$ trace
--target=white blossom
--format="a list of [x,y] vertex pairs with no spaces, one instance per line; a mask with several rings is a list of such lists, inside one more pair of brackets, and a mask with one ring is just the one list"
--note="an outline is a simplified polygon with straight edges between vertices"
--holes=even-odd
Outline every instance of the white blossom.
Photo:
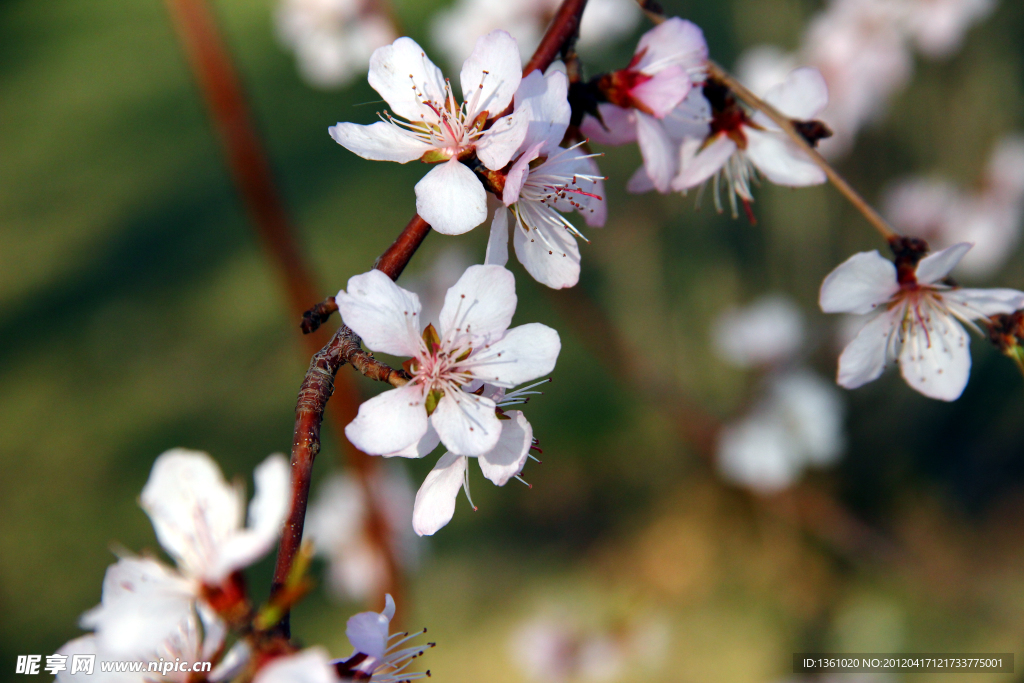
[[539,322],[508,329],[517,302],[513,274],[496,265],[471,266],[447,294],[437,330],[431,325],[422,327],[419,297],[401,288],[378,270],[353,277],[336,298],[343,320],[371,350],[411,358],[407,365],[413,380],[363,403],[355,420],[346,427],[346,435],[357,448],[371,454],[423,457],[441,441],[453,454],[468,455],[484,454],[496,446],[502,430],[493,399],[466,391],[474,379],[508,389],[551,372],[561,348],[558,333]]
[[349,658],[333,662],[343,679],[369,680],[373,683],[403,683],[429,676],[430,672],[408,672],[408,666],[434,644],[405,646],[412,640],[425,633],[427,629],[411,634],[406,632],[390,633],[390,623],[394,616],[397,607],[390,593],[385,598],[385,609],[381,612],[365,612],[354,615],[347,621],[346,634],[355,651]]
[[451,85],[416,42],[406,36],[372,53],[368,82],[383,97],[398,118],[386,112],[381,121],[367,126],[341,122],[328,130],[338,143],[364,158],[404,163],[418,159],[437,164],[415,187],[417,212],[436,230],[444,234],[462,234],[486,220],[486,191],[477,176],[459,160],[474,152],[486,168],[497,171],[506,165],[524,137],[526,121],[514,114],[499,118],[485,129],[487,120],[498,115],[510,104],[522,78],[519,50],[513,37],[503,31],[495,31],[479,39],[474,50],[463,66],[460,76],[463,101],[456,100]]
[[253,679],[253,683],[338,683],[342,680],[332,663],[326,650],[320,647],[314,647],[305,649],[297,653],[274,658],[259,669]]
[[765,366],[784,362],[794,357],[804,343],[804,321],[801,312],[790,299],[780,295],[767,295],[744,307],[725,310],[714,322],[712,330],[715,351],[722,358],[739,367]]
[[977,329],[974,322],[996,314],[1010,313],[1024,307],[1024,293],[1009,289],[964,289],[941,283],[972,246],[964,242],[923,257],[911,270],[912,263],[904,264],[900,270],[876,251],[858,253],[836,268],[822,283],[819,302],[824,312],[871,314],[859,333],[843,352],[839,359],[838,384],[852,389],[876,379],[890,362],[897,361],[903,377],[911,387],[928,397],[949,401],[957,399],[965,389],[970,369],[969,338],[961,323]]

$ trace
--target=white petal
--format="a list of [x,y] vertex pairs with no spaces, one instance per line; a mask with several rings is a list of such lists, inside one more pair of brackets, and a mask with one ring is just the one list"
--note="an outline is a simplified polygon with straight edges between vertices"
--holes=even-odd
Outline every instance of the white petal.
[[639,41],[635,54],[644,54],[635,68],[646,74],[653,74],[671,64],[676,64],[688,70],[701,68],[705,64],[708,52],[706,42],[701,29],[691,22],[673,16],[661,24],[647,31]]
[[506,266],[508,259],[508,243],[509,239],[508,210],[504,207],[499,207],[495,212],[491,227],[490,234],[485,254],[485,265]]
[[278,657],[271,660],[257,671],[252,683],[338,683],[339,679],[334,669],[331,665],[327,651],[320,647],[314,647],[303,650],[295,654]]
[[385,608],[381,613],[389,622],[393,619],[396,612],[396,604],[390,593],[385,594]]
[[797,370],[781,376],[772,383],[771,394],[778,412],[784,416],[787,428],[791,434],[802,456],[808,464],[823,466],[834,463],[841,454],[845,444],[843,425],[845,409],[840,393],[833,384],[806,370]]
[[676,175],[678,159],[678,150],[676,144],[672,141],[667,132],[657,119],[639,111],[636,112],[638,141],[648,175],[655,187],[660,192],[665,193],[669,191],[673,179]]
[[360,336],[367,348],[373,351],[408,357],[414,356],[419,352],[420,318],[421,305],[417,295],[400,287],[390,278],[382,272],[375,269],[350,278],[346,290],[340,290],[335,299],[344,323]]
[[167,552],[174,558],[182,572],[191,577],[202,577],[215,561],[218,550],[225,541],[243,525],[244,501],[240,491],[226,482],[217,464],[205,453],[183,449],[172,449],[158,457],[140,497],[140,503],[151,519],[158,539]]
[[501,198],[505,206],[510,206],[518,201],[523,187],[530,173],[530,163],[537,159],[543,147],[544,142],[538,142],[526,148],[509,170],[506,176]]
[[887,301],[899,290],[894,264],[880,255],[876,249],[870,252],[861,252],[854,255],[841,264],[826,277],[820,289],[819,304],[822,310],[827,313],[849,313],[866,314]]
[[418,384],[412,383],[387,391],[361,404],[357,416],[344,430],[351,443],[364,452],[373,455],[379,455],[400,451],[419,441],[427,430],[428,424],[422,389]]
[[416,495],[413,516],[413,527],[418,536],[431,535],[447,524],[453,516],[458,493],[463,484],[467,465],[467,458],[446,452],[427,476]]
[[[510,388],[550,373],[554,368],[561,348],[559,334],[553,329],[540,323],[529,323],[512,329],[500,340],[470,357],[482,363],[472,371],[477,378],[496,386]],[[475,455],[478,453],[464,453],[468,455]]]
[[602,145],[615,146],[626,144],[636,141],[637,137],[635,110],[622,108],[608,103],[600,103],[597,108],[601,117],[601,121],[590,115],[586,115],[581,124],[581,131],[592,141]]
[[524,78],[515,95],[515,116],[528,118],[527,132],[521,148],[525,150],[536,144],[541,144],[541,154],[546,156],[550,150],[560,145],[570,121],[571,111],[567,98],[568,88],[568,78],[563,72],[553,71],[545,76],[538,70]]
[[484,166],[492,170],[499,170],[505,167],[521,146],[529,126],[529,119],[515,112],[497,120],[476,142],[475,147],[477,156]]
[[506,415],[512,419],[501,421],[502,431],[497,444],[493,449],[479,456],[478,461],[484,476],[498,486],[503,486],[507,481],[521,472],[526,461],[533,438],[532,427],[521,411],[507,411]]
[[422,458],[430,454],[440,444],[440,438],[432,427],[428,424],[427,429],[423,436],[416,442],[405,448],[394,452],[383,454],[384,457],[393,457]]
[[917,266],[915,273],[918,283],[922,285],[931,284],[938,282],[945,278],[956,266],[973,245],[962,242],[931,254],[921,259]]
[[[244,670],[252,659],[252,648],[247,640],[239,640],[225,653],[221,659],[212,669],[206,678],[213,683],[219,683],[232,680]],[[213,657],[216,650],[203,655],[208,661]]]
[[763,494],[773,494],[791,485],[799,475],[800,468],[795,452],[795,444],[781,420],[773,413],[755,414],[738,423],[726,425],[721,431],[717,452],[718,470],[725,479]]
[[1024,308],[1024,292],[1011,289],[963,289],[959,288],[941,293],[941,298],[964,307],[966,311],[972,313],[967,319],[975,319],[1000,314],[1009,314]]
[[780,132],[756,130],[744,125],[743,130],[748,142],[746,153],[753,164],[772,182],[779,185],[794,187],[800,187],[825,183],[827,178],[823,170],[819,167],[791,141]]
[[364,654],[377,660],[383,659],[387,646],[389,631],[390,620],[386,615],[372,611],[359,613],[351,617],[347,622],[346,635],[356,652]]
[[445,393],[431,417],[431,423],[440,436],[442,442],[448,450],[459,455],[476,456],[493,448],[499,438],[501,430],[500,422],[495,413],[495,405],[492,400],[460,390],[456,390]]
[[285,520],[291,508],[291,479],[289,462],[282,454],[276,454],[269,457],[254,470],[255,494],[249,508],[248,528],[233,534],[219,550],[217,561],[208,569],[204,576],[206,582],[216,585],[233,571],[248,566],[263,556],[272,548],[281,532]]
[[380,121],[369,125],[360,125],[352,123],[341,122],[327,129],[333,139],[348,150],[365,159],[404,163],[418,159],[433,147],[405,133],[398,127],[388,122]]
[[874,380],[882,374],[888,361],[889,341],[902,317],[902,307],[895,310],[883,312],[869,321],[846,347],[840,357],[837,380],[839,385],[849,389],[854,389]]
[[644,166],[640,166],[634,173],[629,180],[626,187],[628,192],[634,194],[643,194],[651,191],[655,189],[654,185]]
[[720,134],[708,144],[699,140],[692,138],[685,139],[680,147],[680,171],[671,184],[672,189],[679,191],[684,191],[700,185],[720,171],[737,148],[735,143],[726,136]]
[[[94,662],[92,672],[80,669],[71,675],[73,663],[73,655],[86,655],[101,656],[109,654],[101,650],[94,635],[90,634],[65,643],[55,653],[68,657],[65,670],[58,672],[55,679],[56,683],[143,683],[139,673],[125,672],[105,672]],[[44,659],[41,665],[46,663]]]
[[815,67],[804,67],[793,70],[784,82],[769,89],[763,99],[788,117],[801,121],[811,120],[818,116],[828,103],[828,90],[824,77]]
[[927,397],[947,401],[957,400],[967,384],[971,366],[968,336],[961,325],[954,318],[933,309],[926,322],[930,329],[926,329],[919,323],[913,325],[904,342],[899,358],[901,374],[911,387]]
[[370,58],[368,82],[387,102],[394,113],[412,122],[419,122],[421,113],[430,113],[428,108],[422,104],[424,100],[442,104],[446,96],[443,76],[439,68],[435,66],[418,44],[408,37],[402,37],[390,45],[378,48]]
[[505,109],[512,100],[522,78],[522,62],[518,46],[514,38],[506,31],[496,30],[478,39],[474,49],[469,58],[464,62],[460,76],[463,98],[469,105],[469,119],[474,119],[481,111],[488,111],[492,116]]
[[518,259],[532,277],[539,282],[554,289],[567,288],[577,285],[580,272],[580,251],[576,239],[563,228],[544,229],[543,238],[539,234],[540,227],[527,232],[522,227],[515,227],[513,239],[514,247]]
[[505,268],[495,265],[475,265],[468,268],[456,284],[448,290],[439,319],[439,331],[442,341],[454,331],[473,335],[486,344],[488,340],[500,338],[508,327],[516,308],[517,301],[514,276]]
[[673,65],[657,73],[649,80],[633,88],[630,92],[631,97],[645,106],[656,118],[661,119],[667,116],[686,98],[692,86],[692,82],[689,73],[678,65]]
[[486,192],[480,181],[473,172],[454,158],[429,171],[415,186],[417,212],[433,229],[442,234],[455,235],[467,232],[483,222],[487,216]]

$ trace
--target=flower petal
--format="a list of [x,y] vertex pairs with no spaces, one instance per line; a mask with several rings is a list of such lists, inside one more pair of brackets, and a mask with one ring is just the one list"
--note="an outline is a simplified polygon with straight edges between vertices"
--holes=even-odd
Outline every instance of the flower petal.
[[597,106],[601,118],[600,120],[590,115],[585,116],[581,125],[581,131],[592,141],[602,145],[615,146],[631,143],[637,140],[635,109],[627,109],[606,103],[602,103]]
[[680,147],[679,153],[680,159],[679,165],[680,171],[671,184],[672,189],[679,191],[684,191],[700,185],[720,171],[737,148],[735,143],[725,135],[719,134],[709,143],[692,138],[685,139]]
[[485,265],[506,266],[508,259],[508,243],[509,239],[508,210],[504,207],[499,207],[495,212],[485,253]]
[[427,431],[428,423],[422,388],[417,384],[411,383],[402,387],[387,391],[361,404],[357,416],[345,429],[345,434],[352,444],[367,454],[378,455],[400,451],[418,442]]
[[403,36],[390,45],[378,48],[370,58],[368,82],[383,98],[389,105],[394,113],[412,122],[419,122],[421,114],[432,116],[433,121],[438,117],[422,102],[427,101],[439,104],[445,101],[445,86],[442,72],[425,54],[422,48],[410,38]]
[[721,430],[717,451],[718,470],[726,480],[751,489],[763,495],[773,494],[790,486],[798,478],[800,467],[795,451],[796,445],[781,419],[773,412],[754,414],[737,423],[727,425]]
[[526,148],[507,173],[501,199],[506,206],[510,206],[518,201],[523,187],[530,173],[530,163],[537,159],[543,146],[544,142],[538,142]]
[[968,381],[971,365],[969,346],[969,337],[961,325],[953,317],[933,308],[924,326],[919,323],[913,324],[904,341],[899,357],[901,374],[911,388],[928,397],[946,401],[953,401],[960,397]]
[[900,289],[896,277],[896,269],[892,262],[882,257],[876,249],[870,252],[861,252],[854,255],[841,264],[826,277],[820,289],[819,304],[822,310],[827,313],[846,313],[867,314],[890,299]]
[[785,81],[769,89],[764,96],[764,100],[790,118],[802,121],[814,119],[828,105],[828,89],[824,78],[818,69],[811,67],[803,67],[791,71]]
[[289,462],[281,453],[269,457],[254,470],[255,493],[249,507],[248,527],[233,534],[219,550],[216,561],[206,572],[203,578],[208,584],[217,585],[231,572],[248,566],[263,556],[272,548],[281,532],[285,520],[291,508],[291,479]]
[[446,452],[427,476],[416,495],[413,514],[413,527],[416,533],[421,536],[433,534],[448,523],[454,514],[456,499],[459,491],[463,484],[467,465],[467,458]]
[[947,277],[973,245],[964,241],[922,258],[918,264],[915,272],[918,283],[924,285],[936,283]]
[[369,125],[360,125],[352,123],[342,122],[327,129],[333,139],[348,150],[365,159],[404,163],[418,159],[432,147],[428,144],[413,137],[389,122],[380,121]]
[[525,150],[537,144],[541,145],[541,154],[546,156],[550,151],[561,144],[570,121],[571,108],[568,102],[568,79],[565,73],[558,71],[553,71],[545,75],[536,70],[523,79],[515,95],[515,116],[528,118],[527,132],[520,148]]
[[701,29],[693,23],[677,17],[673,17],[646,32],[639,41],[635,54],[642,56],[634,68],[648,75],[654,74],[672,64],[678,65],[687,70],[697,70],[705,65],[708,53],[707,45]]
[[383,454],[383,457],[393,457],[422,458],[428,455],[436,449],[440,442],[440,438],[436,432],[428,423],[427,429],[423,436],[416,442],[405,448],[398,451]]
[[383,659],[386,651],[389,634],[390,620],[385,614],[369,611],[356,614],[347,620],[346,634],[355,651],[366,655],[378,661]]
[[671,65],[657,73],[648,80],[635,87],[629,92],[633,101],[641,103],[656,118],[661,119],[670,114],[685,98],[693,85],[690,76],[683,68],[677,65]]
[[[554,369],[561,347],[559,335],[554,329],[540,323],[529,323],[511,329],[501,340],[474,354],[469,358],[481,364],[472,371],[477,378],[496,386],[510,388],[550,373]],[[468,455],[476,455],[476,453],[464,453]]]
[[429,171],[415,186],[417,213],[438,232],[447,235],[457,235],[467,232],[483,222],[487,217],[486,191],[474,173],[454,158]]
[[[535,228],[528,232],[521,226],[514,227],[513,243],[516,255],[527,271],[535,280],[553,289],[568,288],[576,285],[579,279],[580,269],[580,253],[577,241],[566,229],[557,227],[553,229]],[[540,210],[553,210],[542,206]],[[544,229],[543,236],[539,233]]]
[[517,302],[514,277],[510,271],[498,265],[475,265],[468,268],[456,284],[448,290],[439,318],[441,339],[445,338],[453,332],[468,333],[480,339],[479,343],[486,344],[490,340],[498,339],[505,333],[515,311]]
[[217,464],[205,453],[183,449],[171,449],[157,458],[140,498],[140,503],[151,519],[158,539],[169,555],[174,558],[182,572],[191,577],[202,577],[216,560],[216,554],[223,543],[243,525],[244,501],[240,491],[226,482]]
[[495,402],[489,399],[457,389],[448,392],[442,397],[431,417],[431,423],[440,436],[442,442],[448,450],[459,455],[476,456],[493,448],[500,436],[501,425],[495,413]]
[[633,174],[627,183],[626,189],[629,193],[636,194],[643,194],[651,191],[655,189],[654,185],[644,166],[640,166]]
[[503,486],[507,481],[521,472],[528,456],[529,450],[533,442],[533,434],[532,427],[521,411],[506,411],[506,416],[512,419],[501,421],[502,431],[498,442],[494,448],[478,457],[478,461],[484,476],[498,486]]
[[800,187],[824,183],[827,179],[825,173],[791,141],[780,132],[756,130],[749,126],[744,126],[743,130],[748,142],[746,153],[753,164],[772,182],[778,185]]
[[491,115],[495,115],[505,109],[512,100],[522,78],[522,62],[517,42],[507,31],[496,30],[479,38],[471,55],[464,63],[460,75],[460,80],[464,101],[468,103],[468,118],[472,121],[480,112],[488,111]]
[[1012,313],[1024,308],[1024,292],[1016,290],[1003,288],[983,289],[968,289],[958,288],[941,293],[942,298],[957,306],[957,312],[961,312],[959,307],[963,308],[963,313],[970,313],[966,317],[971,320],[994,315]]
[[639,111],[636,112],[638,141],[648,175],[657,190],[662,193],[668,192],[671,187],[672,180],[676,176],[679,153],[676,144],[672,141],[667,132],[657,119]]
[[886,311],[877,315],[866,324],[844,350],[839,359],[837,382],[840,386],[850,389],[857,388],[878,378],[884,370],[888,361],[890,339],[901,319],[903,308],[899,307],[893,311]]
[[330,659],[327,651],[320,647],[304,649],[298,653],[274,658],[258,670],[253,678],[253,683],[338,683],[339,679],[330,663]]
[[487,169],[496,170],[504,168],[522,145],[523,140],[528,131],[529,123],[528,117],[520,115],[517,111],[499,119],[476,140],[475,147],[477,156]]
[[340,290],[335,299],[344,323],[360,336],[367,348],[374,351],[409,357],[415,356],[419,350],[420,317],[421,305],[417,295],[402,288],[381,271],[375,269],[350,278],[346,290]]

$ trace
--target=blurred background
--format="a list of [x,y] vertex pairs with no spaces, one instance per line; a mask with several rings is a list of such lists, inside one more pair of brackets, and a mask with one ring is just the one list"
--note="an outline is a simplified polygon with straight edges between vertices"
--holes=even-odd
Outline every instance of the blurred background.
[[[1018,652],[1024,650],[1024,381],[1012,362],[975,336],[971,380],[962,398],[951,405],[923,398],[892,372],[860,390],[840,392],[830,466],[789,473],[771,487],[744,485],[717,460],[717,424],[737,424],[762,402],[779,370],[737,367],[724,358],[712,332],[723,313],[774,291],[800,311],[804,340],[786,362],[831,379],[843,331],[815,306],[821,278],[852,253],[886,246],[829,186],[796,191],[767,185],[755,189],[757,224],[715,212],[709,198],[627,194],[623,186],[641,160],[632,146],[607,150],[609,224],[587,233],[579,291],[549,292],[512,261],[520,299],[515,324],[539,320],[561,331],[563,351],[551,385],[525,409],[545,454],[523,472],[532,489],[513,481],[499,490],[471,469],[475,513],[461,496],[453,522],[432,538],[412,540],[420,560],[407,576],[406,626],[428,626],[437,646],[424,661],[437,681],[773,681],[791,676],[793,651]],[[2,0],[0,7],[0,616],[0,677],[12,678],[15,654],[52,652],[79,633],[78,616],[96,603],[113,548],[160,552],[137,498],[156,455],[177,445],[206,451],[251,488],[251,469],[269,453],[290,448],[295,397],[308,361],[278,273],[254,234],[167,11],[159,0]],[[326,128],[339,121],[371,122],[382,104],[361,76],[338,89],[308,86],[278,25],[273,0],[214,0],[213,7],[240,73],[282,194],[323,297],[367,269],[411,217],[421,166],[366,162],[332,142]],[[1004,0],[965,30],[962,46],[938,57],[910,50],[910,73],[837,161],[839,170],[877,206],[908,176],[938,177],[968,193],[982,181],[997,141],[1024,128],[1024,3]],[[799,51],[809,25],[827,6],[812,0],[666,2],[666,10],[700,24],[716,61],[732,66],[746,49],[764,43]],[[325,563],[316,563],[321,584],[292,618],[296,637],[346,656],[345,620],[366,603],[332,596]],[[428,289],[438,258],[482,262],[487,230],[480,228],[459,238],[431,234],[402,279]],[[452,74],[430,23],[442,2],[394,0],[393,16]],[[581,300],[602,313],[658,382],[617,369]],[[590,75],[625,65],[645,22],[583,55]],[[1006,261],[971,283],[1024,289],[1024,263],[1014,245]],[[337,434],[327,429],[313,487],[344,467]],[[415,491],[437,456],[399,463]],[[250,572],[254,594],[265,597],[272,557]],[[1012,673],[950,676],[1008,682]],[[381,388],[358,377],[357,388],[367,398]]]

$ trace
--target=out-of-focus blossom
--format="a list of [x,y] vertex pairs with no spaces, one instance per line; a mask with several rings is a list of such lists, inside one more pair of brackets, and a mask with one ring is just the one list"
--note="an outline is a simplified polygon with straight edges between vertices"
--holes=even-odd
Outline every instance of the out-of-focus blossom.
[[576,238],[581,234],[561,213],[578,210],[590,226],[602,226],[607,215],[603,199],[603,184],[592,155],[581,151],[578,145],[565,150],[559,146],[569,124],[571,112],[567,99],[568,79],[564,73],[555,70],[544,76],[537,70],[523,80],[516,94],[516,111],[531,119],[528,131],[506,176],[502,196],[504,207],[495,210],[485,263],[504,266],[508,259],[509,213],[513,218],[513,243],[518,259],[536,280],[552,288],[572,287],[579,281],[580,253]]
[[895,265],[875,251],[856,254],[834,270],[822,284],[819,301],[823,312],[872,314],[860,332],[841,354],[839,361],[838,384],[853,389],[876,379],[890,362],[897,361],[903,377],[911,387],[928,397],[949,401],[957,399],[965,388],[970,370],[969,338],[960,322],[977,329],[973,322],[1000,313],[1010,313],[1024,307],[1024,293],[1008,289],[963,289],[941,283],[972,246],[962,243],[921,258],[924,252],[904,250]]
[[844,407],[841,397],[832,385],[811,372],[799,370],[770,378],[767,390],[752,411],[739,421],[726,425],[720,434],[717,454],[719,471],[726,480],[764,494],[773,493],[791,486],[808,466],[821,467],[833,464],[841,454],[845,444],[843,429]]
[[[452,7],[437,13],[431,23],[432,40],[445,54],[451,64],[459,64],[467,58],[471,47],[477,38],[497,29],[506,30],[516,39],[524,56],[531,54],[539,43],[545,29],[560,4],[558,0],[458,0]],[[584,54],[627,36],[635,29],[641,17],[639,6],[631,0],[590,0],[583,15],[577,48]]]
[[767,295],[745,307],[729,309],[720,315],[713,325],[712,334],[716,353],[724,359],[740,367],[767,366],[791,360],[804,344],[804,321],[801,312],[790,299],[779,295]]
[[[335,474],[322,484],[308,512],[306,529],[318,553],[329,558],[328,584],[334,594],[342,598],[364,600],[381,592],[381,583],[388,574],[387,562],[376,542],[369,535],[367,526],[369,511],[363,487],[347,475]],[[412,513],[413,491],[403,469],[388,468],[371,480],[374,496],[381,506],[384,517],[386,539],[394,556],[406,572],[418,562],[418,548],[409,523]]]
[[[710,135],[704,139],[690,138],[681,145],[679,173],[672,182],[672,189],[683,191],[699,186],[714,178],[716,207],[721,209],[718,188],[718,176],[723,177],[733,214],[737,213],[737,197],[746,207],[753,200],[750,185],[759,173],[775,184],[797,187],[823,183],[826,179],[824,172],[778,128],[760,112],[751,116],[742,108],[728,89],[710,80],[702,89],[711,106],[712,116]],[[813,68],[802,68],[791,72],[786,81],[765,93],[764,99],[783,114],[798,122],[812,122],[828,103],[828,92],[821,74]]]
[[259,669],[253,679],[253,683],[340,683],[341,679],[332,663],[326,650],[319,647],[306,649],[294,654],[277,657],[266,664]]
[[397,606],[389,593],[385,598],[385,608],[381,613],[365,612],[354,615],[347,622],[346,634],[355,651],[350,657],[332,662],[338,675],[344,680],[367,680],[373,683],[403,683],[429,676],[431,672],[407,672],[411,662],[435,645],[431,643],[402,647],[424,633],[426,629],[412,634],[404,633],[389,633],[390,623],[394,616]]
[[496,119],[488,128],[486,124],[510,104],[522,78],[520,54],[514,38],[504,31],[495,31],[478,39],[473,52],[464,64],[460,76],[463,100],[456,100],[450,84],[417,43],[406,36],[372,53],[368,82],[388,102],[397,118],[389,114],[370,126],[341,122],[328,130],[339,144],[366,159],[405,163],[415,160],[436,164],[415,186],[417,212],[438,232],[451,235],[467,232],[487,219],[486,192],[480,180],[460,159],[473,153],[490,171],[504,168],[526,135],[527,118],[513,114]]
[[[508,329],[517,302],[513,274],[499,266],[470,266],[456,285],[449,290],[440,317],[439,331],[431,325],[421,326],[419,297],[401,288],[379,270],[352,277],[336,298],[344,322],[351,327],[371,350],[413,358],[407,365],[413,381],[362,403],[356,419],[346,427],[346,435],[359,449],[371,454],[422,457],[441,441],[451,452],[462,455],[480,455],[496,447],[502,431],[494,400],[467,390],[474,379],[507,389],[551,372],[561,347],[558,332],[538,322]],[[433,442],[420,448],[421,441]]]
[[373,50],[390,43],[397,37],[390,20],[372,0],[282,0],[275,13],[276,29],[280,42],[295,52],[300,73],[311,86],[328,89],[346,85],[355,77],[364,74]]
[[995,0],[905,0],[902,22],[904,28],[921,53],[932,59],[948,57],[959,49],[966,32],[971,26],[987,17],[995,7]]

